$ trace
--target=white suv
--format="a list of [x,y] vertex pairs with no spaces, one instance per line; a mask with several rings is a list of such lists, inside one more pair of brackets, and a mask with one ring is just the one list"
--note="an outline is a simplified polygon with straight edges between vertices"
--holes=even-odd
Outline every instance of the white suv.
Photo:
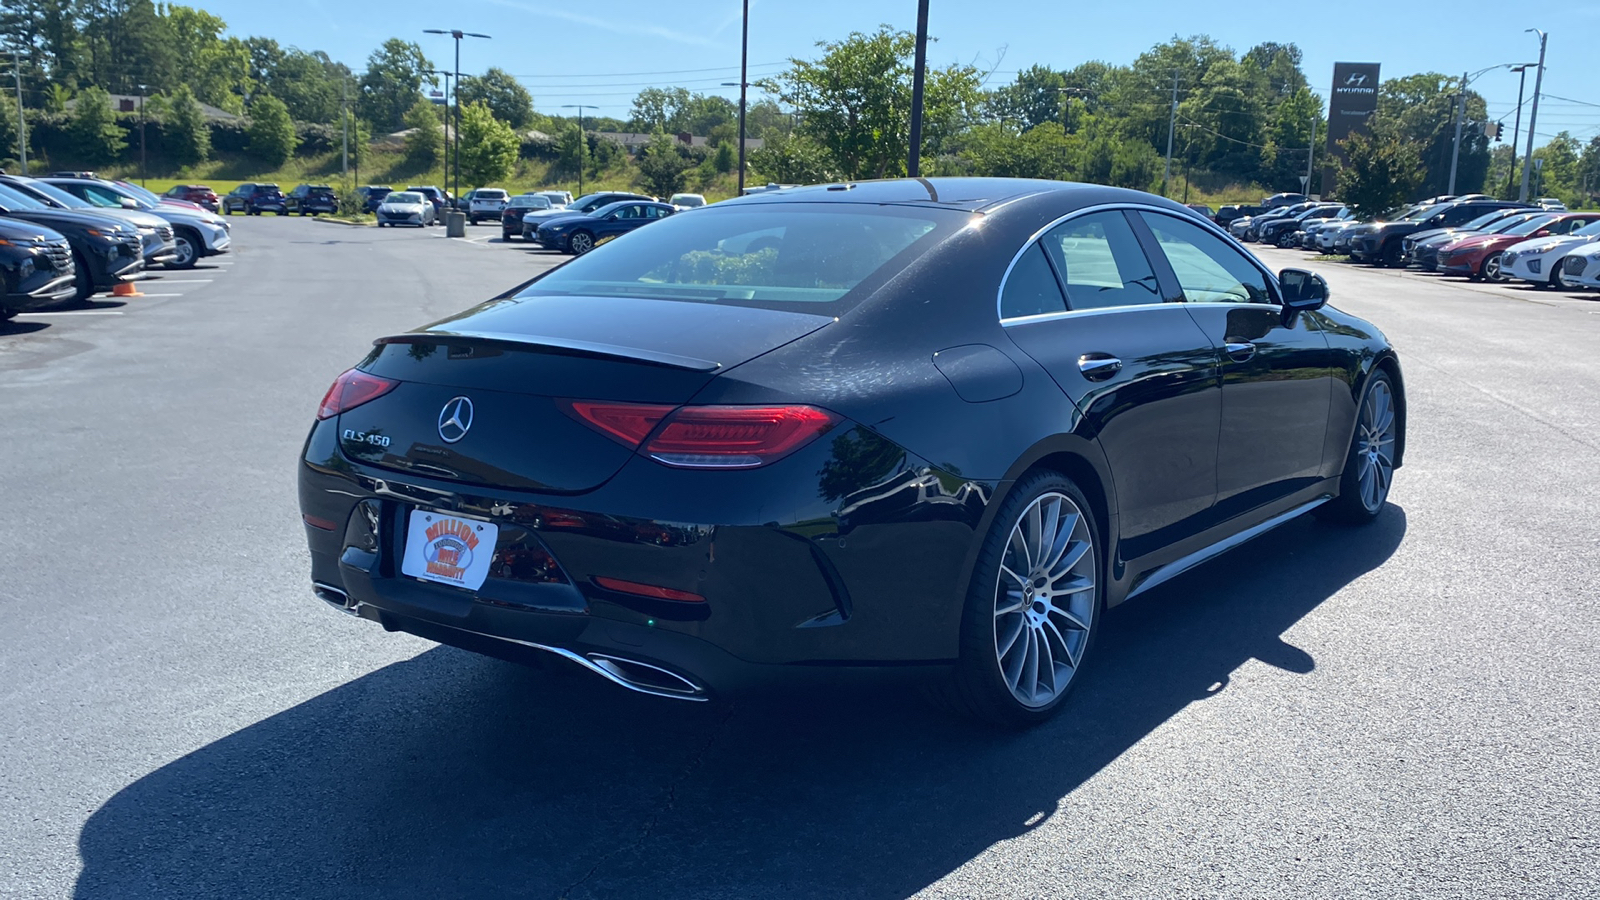
[[501,220],[502,213],[508,202],[509,196],[505,190],[492,188],[481,188],[472,192],[468,213],[468,218],[471,224],[476,225],[480,220],[489,219],[497,222]]

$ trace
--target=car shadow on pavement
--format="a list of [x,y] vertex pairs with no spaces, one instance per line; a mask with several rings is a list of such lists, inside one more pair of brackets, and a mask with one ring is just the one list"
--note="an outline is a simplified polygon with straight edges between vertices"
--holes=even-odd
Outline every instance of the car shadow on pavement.
[[[1351,530],[1303,518],[1107,614],[1093,666],[1059,717],[1029,732],[999,732],[952,718],[891,683],[866,691],[821,690],[730,705],[691,705],[635,696],[589,676],[523,668],[443,647],[372,672],[173,761],[123,789],[92,815],[81,833],[77,898],[282,897],[763,897],[896,898],[911,895],[1003,842],[1046,822],[1073,791],[1174,715],[1228,688],[1232,672],[1253,659],[1296,673],[1312,672],[1315,661],[1280,637],[1302,617],[1393,554],[1407,530],[1404,512],[1390,505],[1372,526]],[[331,619],[328,627],[370,627]]]
[[51,327],[52,323],[39,321],[19,321],[13,320],[0,321],[0,337],[28,334],[44,330]]

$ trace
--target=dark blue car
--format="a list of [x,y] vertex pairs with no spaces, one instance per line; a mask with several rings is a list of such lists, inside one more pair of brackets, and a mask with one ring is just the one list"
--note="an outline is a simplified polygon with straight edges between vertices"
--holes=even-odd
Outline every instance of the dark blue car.
[[672,205],[653,201],[627,200],[602,206],[587,214],[553,218],[538,226],[537,237],[539,243],[546,248],[578,255],[588,252],[599,243],[626,233],[647,224],[673,215],[676,211]]

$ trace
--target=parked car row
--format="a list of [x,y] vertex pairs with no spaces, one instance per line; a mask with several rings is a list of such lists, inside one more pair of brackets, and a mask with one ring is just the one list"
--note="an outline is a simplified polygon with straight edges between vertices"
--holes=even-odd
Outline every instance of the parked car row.
[[1477,194],[1428,198],[1381,220],[1357,221],[1344,206],[1308,201],[1230,218],[1227,227],[1236,238],[1339,255],[1381,267],[1410,268],[1491,282],[1525,281],[1546,288],[1600,286],[1600,212],[1570,212],[1558,201],[1542,199],[1531,204],[1499,200]]
[[88,177],[94,173],[66,173],[37,178],[0,173],[0,277],[4,291],[0,304],[0,321],[22,312],[66,301],[85,301],[93,294],[139,278],[148,267],[188,268],[204,257],[228,252],[232,244],[228,222],[198,204],[175,197],[160,197],[132,183]]

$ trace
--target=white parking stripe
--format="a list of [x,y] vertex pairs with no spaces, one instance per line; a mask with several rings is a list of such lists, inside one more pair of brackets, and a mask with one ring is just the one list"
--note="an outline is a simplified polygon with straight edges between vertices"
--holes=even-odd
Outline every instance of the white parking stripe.
[[165,293],[160,293],[143,292],[135,296],[153,297],[175,297],[184,296],[184,294],[179,292]]
[[170,284],[201,284],[210,283],[215,279],[170,279],[164,278],[153,279],[151,283]]
[[123,315],[124,311],[118,310],[70,310],[68,311],[46,312],[31,312],[19,313],[17,317],[42,317],[65,316],[94,315]]

